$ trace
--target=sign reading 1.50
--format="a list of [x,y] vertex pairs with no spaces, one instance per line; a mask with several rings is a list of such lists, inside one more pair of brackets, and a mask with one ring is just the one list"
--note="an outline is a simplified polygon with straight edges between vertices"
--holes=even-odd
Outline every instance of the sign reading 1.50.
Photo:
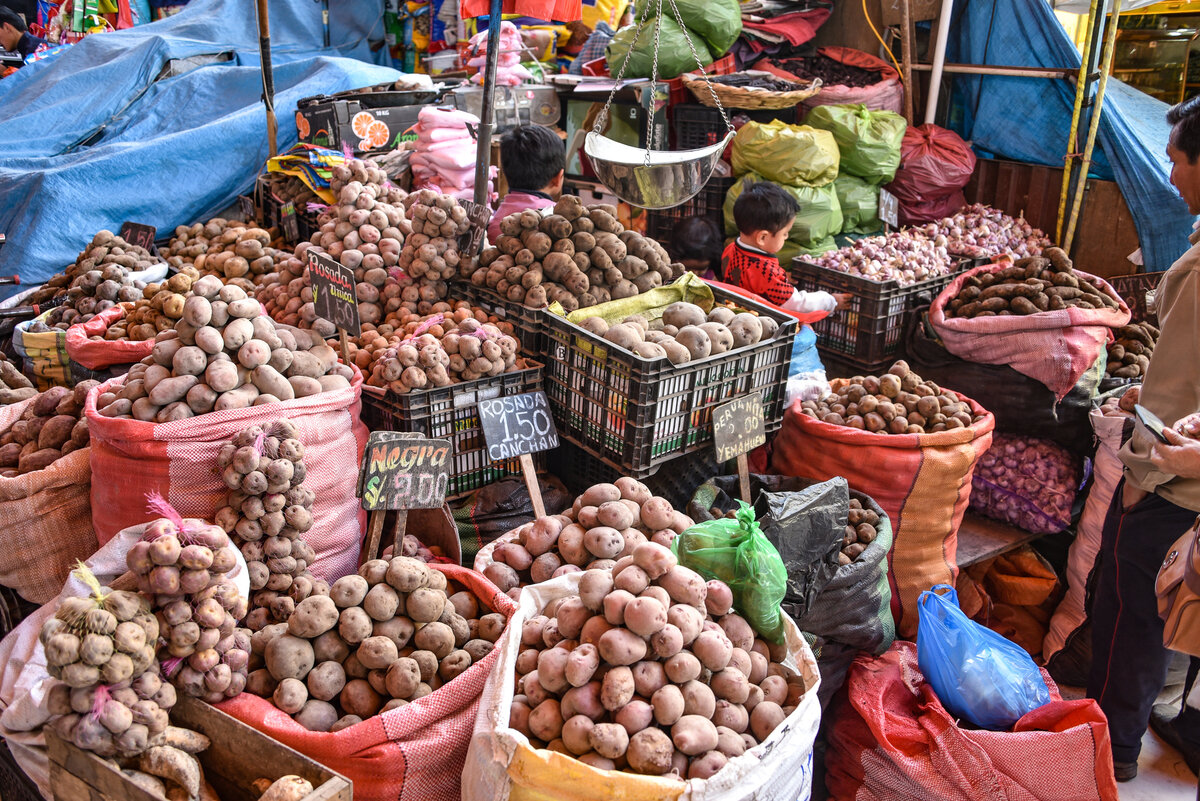
[[558,447],[559,441],[545,393],[539,391],[513,396],[479,401],[478,405],[481,424],[487,445],[489,458],[497,462]]

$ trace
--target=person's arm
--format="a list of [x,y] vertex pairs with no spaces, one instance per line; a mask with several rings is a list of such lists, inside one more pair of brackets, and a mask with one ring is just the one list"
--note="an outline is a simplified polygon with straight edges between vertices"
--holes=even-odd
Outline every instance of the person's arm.
[[1200,478],[1200,440],[1191,439],[1170,428],[1164,428],[1163,433],[1168,442],[1155,441],[1149,457],[1152,464],[1160,471],[1174,476],[1191,479]]
[[[832,297],[823,292],[809,293],[801,292],[793,288],[786,274],[775,257],[767,257],[758,260],[764,275],[764,286],[760,293],[769,301],[778,306],[798,311],[809,311],[823,308],[823,301],[815,299],[810,302],[817,304],[816,309],[802,308],[788,305],[797,302],[797,295],[801,296],[799,302],[804,303],[807,295],[824,295],[832,301]],[[834,306],[830,305],[828,310],[832,311]]]
[[800,290],[792,290],[792,297],[784,303],[779,305],[784,309],[803,313],[823,311],[829,313],[834,311],[838,306],[839,300],[832,294],[819,290],[808,291]]

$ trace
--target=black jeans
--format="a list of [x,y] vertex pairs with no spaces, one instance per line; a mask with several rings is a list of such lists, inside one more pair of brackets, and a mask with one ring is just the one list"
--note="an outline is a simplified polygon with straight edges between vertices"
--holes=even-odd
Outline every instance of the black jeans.
[[[1106,517],[1097,561],[1095,585],[1091,594],[1092,660],[1087,690],[1088,696],[1097,700],[1108,719],[1114,762],[1136,762],[1154,701],[1164,685],[1171,653],[1162,643],[1163,623],[1159,616],[1154,588],[1157,572],[1171,545],[1190,528],[1198,514],[1150,494],[1126,511],[1122,507],[1124,480],[1118,484]],[[1200,743],[1200,715],[1182,715],[1177,724],[1185,738]]]

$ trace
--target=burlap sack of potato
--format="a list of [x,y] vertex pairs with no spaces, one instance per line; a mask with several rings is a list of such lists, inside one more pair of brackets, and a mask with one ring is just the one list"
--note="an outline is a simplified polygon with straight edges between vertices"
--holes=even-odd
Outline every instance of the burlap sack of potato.
[[1046,385],[1060,402],[1105,351],[1110,328],[1118,328],[1128,323],[1131,316],[1129,308],[1107,282],[1078,270],[1074,274],[1092,281],[1102,291],[1118,302],[1117,309],[1068,308],[1025,315],[966,318],[951,318],[946,313],[946,305],[958,296],[969,277],[987,272],[994,272],[1012,265],[994,264],[979,267],[961,274],[935,299],[930,309],[930,323],[950,353],[972,362],[1005,365]]
[[77,363],[90,370],[99,370],[116,365],[130,365],[150,355],[155,343],[154,339],[142,341],[103,339],[109,326],[125,315],[125,308],[121,303],[96,315],[85,323],[72,326],[66,331],[65,346],[69,360]]
[[519,605],[494,653],[498,655],[483,692],[463,774],[462,801],[618,801],[736,801],[753,798],[807,801],[811,794],[813,744],[821,720],[818,692],[821,679],[812,651],[790,618],[785,618],[789,657],[783,665],[803,676],[807,690],[796,709],[761,744],[732,759],[711,778],[684,781],[620,771],[602,771],[560,752],[532,748],[527,737],[510,727],[510,712],[515,689],[515,663],[522,647],[521,634],[524,622],[553,599],[576,593],[582,573],[572,573],[522,590]]
[[[0,549],[0,584],[16,591],[28,601],[44,604],[56,595],[76,561],[90,556],[99,546],[92,526],[90,493],[91,473],[88,447],[70,453],[44,468],[12,478],[0,478],[0,517],[5,531],[4,548]],[[0,431],[7,431],[37,399],[32,399],[0,407]]]
[[[459,783],[465,783],[464,762],[488,678],[498,663],[500,648],[496,648],[445,686],[404,706],[375,716],[337,732],[311,732],[266,699],[245,693],[217,707],[289,747],[330,766],[353,782],[355,801],[456,801],[465,796]],[[509,616],[509,627],[517,605],[480,575],[463,567],[436,563],[428,565],[467,587],[488,609]]]
[[[776,474],[821,480],[840,475],[846,478],[851,488],[870,496],[886,513],[892,525],[894,543],[890,557],[889,578],[892,588],[892,610],[898,634],[910,640],[916,636],[918,617],[917,601],[920,593],[941,582],[953,585],[957,571],[957,533],[969,501],[972,476],[977,459],[991,446],[995,417],[974,401],[959,394],[979,419],[967,427],[926,434],[886,434],[833,425],[803,414],[798,403],[787,411],[773,446],[770,469]],[[841,379],[832,383],[835,390],[846,381]]]
[[304,536],[318,556],[310,568],[315,575],[330,581],[355,570],[365,515],[355,494],[359,461],[368,433],[360,419],[362,374],[355,368],[351,387],[263,406],[215,411],[182,420],[162,424],[101,416],[95,406],[98,396],[125,379],[117,378],[93,389],[84,405],[91,435],[91,465],[93,474],[105,478],[91,485],[93,524],[101,545],[117,532],[146,518],[143,499],[150,491],[157,491],[184,516],[210,519],[225,504],[228,490],[216,468],[218,451],[225,442],[250,425],[271,423],[285,416],[297,426],[305,447],[306,485],[316,494],[314,527]]

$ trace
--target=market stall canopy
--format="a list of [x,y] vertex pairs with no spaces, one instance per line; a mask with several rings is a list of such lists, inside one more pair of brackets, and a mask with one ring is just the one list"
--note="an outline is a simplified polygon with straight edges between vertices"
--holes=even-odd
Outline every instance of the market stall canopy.
[[[129,30],[89,37],[52,58],[28,67],[0,83],[0,231],[9,233],[9,242],[0,252],[0,274],[20,273],[23,285],[43,282],[71,261],[98,230],[136,219],[164,231],[216,214],[249,186],[268,156],[255,18],[251,8],[236,0],[195,0],[175,17]],[[396,80],[399,72],[363,61],[375,59],[366,37],[379,28],[380,8],[367,2],[337,3],[331,11],[332,50],[323,51],[320,3],[293,2],[270,4],[277,108],[294,109],[299,98]],[[282,152],[297,141],[294,114],[280,112],[279,144]],[[222,53],[230,57],[158,80],[161,73],[174,71],[183,60]]]
[[[1147,271],[1164,271],[1189,248],[1188,238],[1194,219],[1170,182],[1171,166],[1165,151],[1170,128],[1164,118],[1169,106],[1112,78],[1107,86],[1091,176],[1117,181],[1134,220]],[[1070,127],[1075,90],[1071,83],[1037,78],[955,75],[954,98],[963,115],[955,128],[980,151],[1019,161],[1061,167]],[[948,44],[947,61],[972,64],[1002,63],[1006,65],[1078,69],[1081,56],[1053,14],[1050,4],[1007,0],[968,3],[959,0]]]
[[[1060,0],[1056,2],[1050,0],[1049,4],[1054,11],[1079,14],[1087,14],[1090,9],[1090,0]],[[1122,0],[1121,7],[1121,12],[1131,11],[1156,4],[1162,0]]]

